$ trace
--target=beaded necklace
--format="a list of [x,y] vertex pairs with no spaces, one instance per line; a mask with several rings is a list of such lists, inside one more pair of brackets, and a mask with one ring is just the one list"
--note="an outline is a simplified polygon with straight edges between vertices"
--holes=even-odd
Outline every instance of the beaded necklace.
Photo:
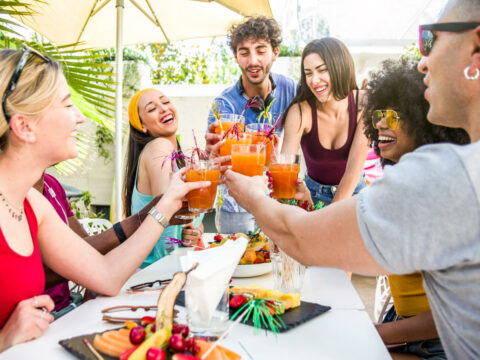
[[19,209],[10,203],[3,193],[1,191],[0,193],[0,199],[2,204],[4,204],[10,214],[11,214],[12,218],[20,222],[22,220],[24,213],[24,209],[23,207]]

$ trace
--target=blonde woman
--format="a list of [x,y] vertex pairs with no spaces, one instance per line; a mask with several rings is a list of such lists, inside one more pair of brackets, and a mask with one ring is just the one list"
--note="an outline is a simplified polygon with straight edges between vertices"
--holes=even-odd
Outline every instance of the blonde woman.
[[182,171],[174,175],[162,198],[140,227],[123,243],[105,255],[100,254],[77,235],[61,220],[49,202],[32,187],[48,166],[77,156],[75,135],[79,125],[84,122],[84,117],[71,101],[69,89],[59,64],[27,47],[24,51],[0,50],[0,92],[2,96],[2,108],[0,116],[0,286],[2,293],[0,300],[0,352],[13,345],[39,337],[48,327],[53,318],[49,313],[54,305],[50,297],[42,294],[45,281],[42,260],[50,268],[62,276],[94,291],[111,296],[117,294],[123,284],[138,267],[153,247],[174,213],[180,208],[184,197],[190,190],[208,186],[210,182],[184,183],[181,179]]

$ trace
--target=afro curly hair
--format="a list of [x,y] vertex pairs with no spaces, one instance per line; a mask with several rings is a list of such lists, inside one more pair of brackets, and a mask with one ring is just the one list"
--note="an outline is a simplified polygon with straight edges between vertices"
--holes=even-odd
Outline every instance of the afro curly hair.
[[229,29],[229,44],[234,54],[236,53],[238,45],[244,41],[249,39],[262,40],[268,41],[271,45],[273,49],[279,47],[282,41],[280,28],[275,19],[263,16],[256,17],[249,17],[245,22],[234,25]]
[[[427,119],[429,105],[424,96],[425,86],[423,82],[424,75],[417,70],[418,60],[412,60],[403,58],[399,60],[386,60],[379,71],[370,73],[369,92],[365,105],[364,118],[364,132],[367,138],[373,143],[376,154],[380,155],[378,144],[378,130],[373,126],[372,119],[373,111],[377,109],[392,109],[399,113],[401,120],[401,125],[408,135],[412,137],[416,148],[426,144],[446,142],[460,144],[466,144],[470,142],[468,134],[462,129],[449,128],[432,124]],[[381,158],[382,165],[395,164],[390,160]]]

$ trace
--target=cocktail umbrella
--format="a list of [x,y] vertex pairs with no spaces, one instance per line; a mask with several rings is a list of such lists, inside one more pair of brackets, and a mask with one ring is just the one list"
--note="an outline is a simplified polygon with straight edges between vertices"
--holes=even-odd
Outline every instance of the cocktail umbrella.
[[[243,16],[256,15],[272,16],[269,0],[46,0],[42,1],[24,0],[35,14],[16,18],[45,37],[58,46],[79,43],[82,47],[99,49],[103,48],[116,47],[116,54],[122,54],[124,45],[170,42],[170,41],[224,35],[231,24],[242,20]],[[121,189],[123,167],[121,152],[123,56],[116,56],[116,97],[115,116],[116,120],[115,151],[115,220],[120,220],[122,212]]]

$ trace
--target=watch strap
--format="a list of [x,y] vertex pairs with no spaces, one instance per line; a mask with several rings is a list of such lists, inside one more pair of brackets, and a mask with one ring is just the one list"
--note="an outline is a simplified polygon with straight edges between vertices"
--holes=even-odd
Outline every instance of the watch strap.
[[149,210],[148,214],[155,218],[164,228],[166,228],[171,225],[170,224],[168,220],[159,212],[157,210],[155,207],[153,207]]

